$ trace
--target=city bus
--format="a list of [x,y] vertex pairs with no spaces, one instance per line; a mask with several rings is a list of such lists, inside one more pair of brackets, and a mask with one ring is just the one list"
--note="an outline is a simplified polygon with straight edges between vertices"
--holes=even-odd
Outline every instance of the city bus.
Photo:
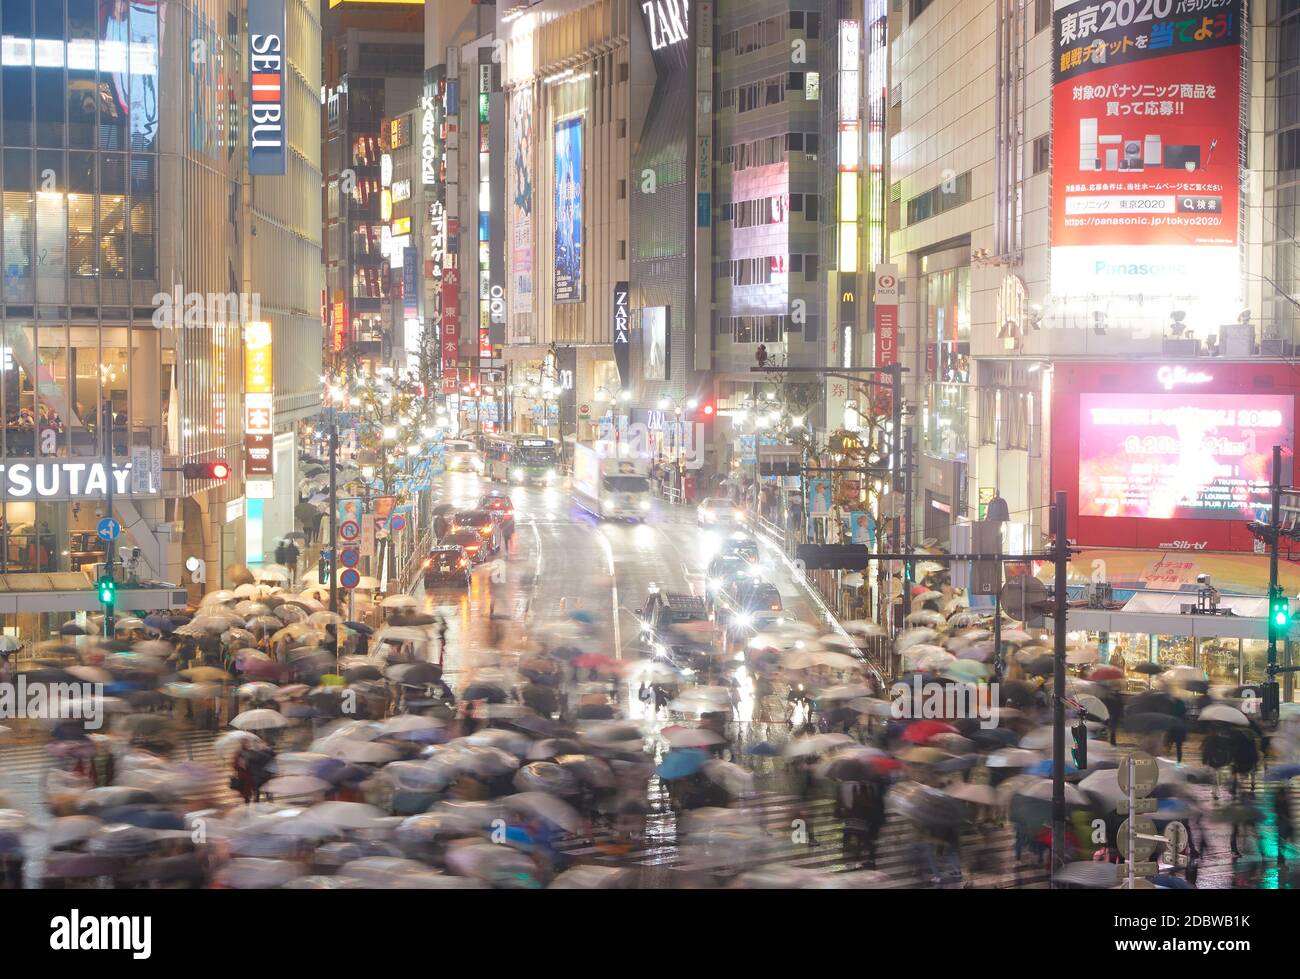
[[492,480],[517,484],[529,483],[543,485],[554,483],[559,477],[559,461],[556,440],[538,436],[522,435],[498,435],[485,438],[483,442],[483,453],[486,473]]

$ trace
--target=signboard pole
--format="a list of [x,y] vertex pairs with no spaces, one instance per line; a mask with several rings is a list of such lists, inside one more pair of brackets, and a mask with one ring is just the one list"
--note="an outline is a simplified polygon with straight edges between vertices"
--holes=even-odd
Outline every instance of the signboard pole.
[[1280,694],[1278,687],[1277,639],[1279,631],[1273,621],[1275,603],[1281,594],[1279,583],[1279,553],[1282,449],[1280,445],[1273,445],[1272,451],[1271,494],[1269,556],[1269,619],[1267,645],[1266,687],[1263,698],[1267,721],[1275,721],[1279,712]]
[[[101,436],[104,442],[104,460],[107,477],[105,485],[105,515],[112,520],[113,514],[113,494],[115,481],[113,474],[113,413],[111,400],[104,400],[102,408]],[[115,547],[115,538],[111,538],[105,542],[105,577],[114,579]],[[104,616],[104,636],[111,640],[115,635],[115,625],[114,606],[106,602]]]
[[1053,878],[1065,861],[1065,730],[1067,602],[1067,569],[1070,552],[1067,530],[1066,491],[1059,491],[1055,494],[1054,513],[1055,520],[1053,549],[1054,557],[1053,716],[1052,824],[1052,860]]
[[[337,538],[338,523],[337,502],[338,434],[336,408],[331,402],[330,411],[329,476],[329,487],[330,559],[329,564],[330,586],[330,611],[337,613],[338,609]],[[338,645],[338,634],[336,629],[331,638],[332,651],[337,662],[339,652]]]

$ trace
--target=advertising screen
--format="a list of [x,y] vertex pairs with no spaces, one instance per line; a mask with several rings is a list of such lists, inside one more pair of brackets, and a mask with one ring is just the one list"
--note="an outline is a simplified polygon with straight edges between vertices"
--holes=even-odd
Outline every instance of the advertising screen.
[[562,120],[555,125],[554,142],[554,190],[555,246],[554,302],[580,302],[582,298],[583,250],[583,122],[581,115]]
[[1079,516],[1236,520],[1248,520],[1268,504],[1272,445],[1292,445],[1295,396],[1288,394],[1211,394],[1173,392],[1165,394],[1082,393],[1079,405]]
[[1223,269],[1235,267],[1238,239],[1242,10],[1240,0],[1057,0],[1053,23],[1054,39],[1052,113],[1052,293],[1058,297],[1091,295],[1152,296],[1185,294],[1189,282],[1224,281]]

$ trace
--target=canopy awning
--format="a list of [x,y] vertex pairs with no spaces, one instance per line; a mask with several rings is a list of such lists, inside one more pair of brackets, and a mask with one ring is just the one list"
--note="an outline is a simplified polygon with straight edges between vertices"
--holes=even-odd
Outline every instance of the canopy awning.
[[[68,613],[102,610],[98,594],[85,575],[78,571],[46,574],[0,574],[0,614]],[[116,608],[121,611],[164,609],[186,606],[188,599],[187,590],[164,584],[136,586],[119,583],[116,593]]]

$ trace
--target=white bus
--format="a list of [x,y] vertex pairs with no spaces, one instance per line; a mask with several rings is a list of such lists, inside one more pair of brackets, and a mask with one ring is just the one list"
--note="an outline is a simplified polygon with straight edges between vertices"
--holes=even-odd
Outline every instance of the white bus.
[[597,516],[606,519],[644,520],[651,509],[651,493],[648,475],[648,460],[626,453],[616,455],[614,442],[601,441],[592,445],[575,443],[572,484],[572,496],[577,504]]

